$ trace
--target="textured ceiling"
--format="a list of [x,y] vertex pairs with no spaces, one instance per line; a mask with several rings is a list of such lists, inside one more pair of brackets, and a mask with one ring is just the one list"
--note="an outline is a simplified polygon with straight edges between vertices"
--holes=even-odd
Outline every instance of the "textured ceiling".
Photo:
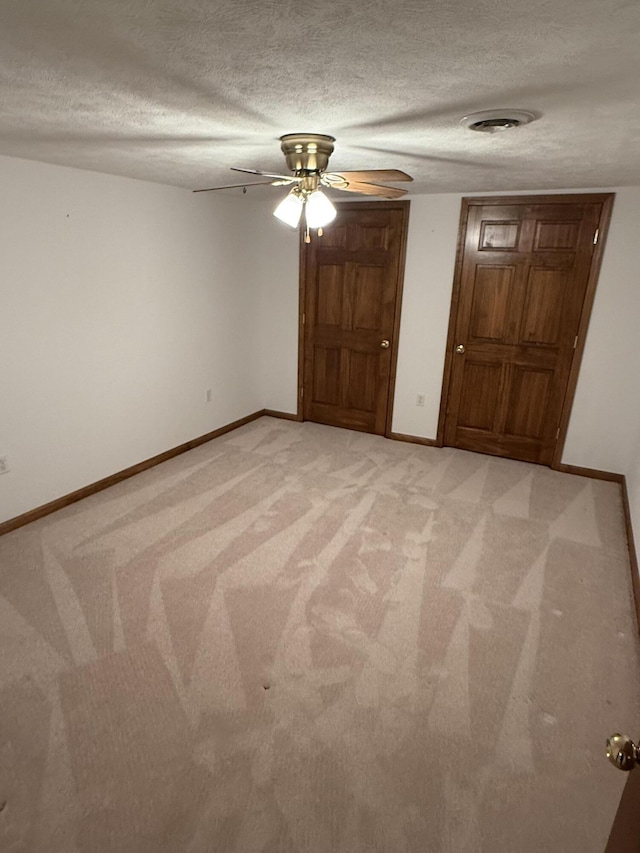
[[[635,0],[365,0],[313,2],[294,0],[0,0],[0,153],[193,188],[237,182],[231,165],[280,171],[285,167],[277,137],[298,130],[327,133],[337,138],[331,169],[400,168],[414,175],[416,192],[508,190],[630,185],[640,183],[640,4]],[[499,107],[532,110],[539,118],[527,127],[495,135],[473,133],[458,126],[459,118],[470,112]]]

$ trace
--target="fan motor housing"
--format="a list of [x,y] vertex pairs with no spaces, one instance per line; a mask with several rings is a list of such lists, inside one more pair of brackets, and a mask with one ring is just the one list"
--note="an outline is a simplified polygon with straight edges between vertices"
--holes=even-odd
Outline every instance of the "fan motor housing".
[[296,174],[311,172],[321,172],[327,169],[329,159],[334,149],[335,138],[329,135],[305,133],[292,133],[280,137],[282,151],[285,156],[288,168]]

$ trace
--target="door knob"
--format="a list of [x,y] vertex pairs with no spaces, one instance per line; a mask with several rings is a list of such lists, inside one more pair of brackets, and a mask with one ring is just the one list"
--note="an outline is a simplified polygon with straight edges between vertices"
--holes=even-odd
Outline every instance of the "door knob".
[[465,351],[465,346],[462,344],[458,344],[455,349],[456,353],[461,354],[463,354]]
[[387,339],[383,339],[380,344],[381,348],[385,349],[389,348],[390,344],[390,341]]
[[606,742],[606,753],[611,763],[619,769],[625,771],[631,771],[640,761],[640,749],[628,736],[617,733],[610,736]]

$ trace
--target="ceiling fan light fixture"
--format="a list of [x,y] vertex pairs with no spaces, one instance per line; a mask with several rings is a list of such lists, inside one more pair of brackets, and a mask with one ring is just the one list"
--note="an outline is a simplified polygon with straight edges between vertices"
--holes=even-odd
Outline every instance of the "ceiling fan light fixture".
[[412,181],[411,175],[397,169],[378,169],[327,173],[329,159],[334,149],[335,138],[326,134],[306,133],[293,133],[280,136],[281,147],[291,176],[250,168],[232,167],[234,171],[258,176],[269,180],[222,187],[213,187],[193,192],[201,192],[232,188],[239,185],[246,193],[247,186],[263,184],[274,186],[293,186],[287,196],[280,201],[273,213],[275,217],[294,230],[303,225],[305,243],[311,242],[311,230],[322,236],[324,227],[334,221],[337,215],[336,207],[319,187],[387,198],[398,198],[408,193],[406,189],[385,186],[389,182]]
[[293,229],[297,228],[300,222],[304,205],[304,201],[297,187],[294,187],[280,203],[274,211],[273,215],[281,221]]
[[505,110],[491,110],[481,111],[467,115],[460,120],[460,125],[472,131],[488,133],[497,133],[520,127],[533,121],[536,117],[533,113],[522,110],[503,109]]
[[335,219],[337,212],[336,208],[326,195],[320,190],[315,190],[308,195],[306,202],[305,216],[308,228],[316,229],[324,227],[330,223]]

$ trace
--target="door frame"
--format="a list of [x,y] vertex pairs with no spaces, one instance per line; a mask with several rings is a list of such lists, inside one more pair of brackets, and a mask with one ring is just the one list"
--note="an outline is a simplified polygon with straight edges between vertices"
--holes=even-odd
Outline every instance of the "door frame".
[[450,392],[455,340],[455,332],[460,295],[466,231],[470,212],[475,207],[485,205],[565,203],[575,203],[577,199],[587,203],[601,203],[602,207],[598,228],[598,240],[593,253],[583,305],[578,328],[578,342],[573,356],[560,417],[559,431],[550,468],[557,470],[570,470],[570,466],[561,463],[574,398],[592,309],[615,197],[615,192],[600,193],[575,193],[466,197],[462,198],[461,212],[459,221],[452,293],[437,434],[435,445],[444,447],[444,430]]
[[[389,382],[384,436],[388,438],[392,437],[393,404],[394,404],[403,291],[406,262],[410,205],[410,200],[395,201],[349,201],[336,203],[339,217],[340,210],[369,209],[393,209],[400,210],[402,214],[401,233],[399,251],[398,275],[391,346]],[[301,229],[299,245],[299,281],[298,352],[297,409],[295,419],[300,422],[304,421],[303,397],[304,393],[304,363],[305,329],[304,318],[307,293],[307,248],[309,244],[305,244],[303,231]],[[323,239],[317,237],[311,239]]]

